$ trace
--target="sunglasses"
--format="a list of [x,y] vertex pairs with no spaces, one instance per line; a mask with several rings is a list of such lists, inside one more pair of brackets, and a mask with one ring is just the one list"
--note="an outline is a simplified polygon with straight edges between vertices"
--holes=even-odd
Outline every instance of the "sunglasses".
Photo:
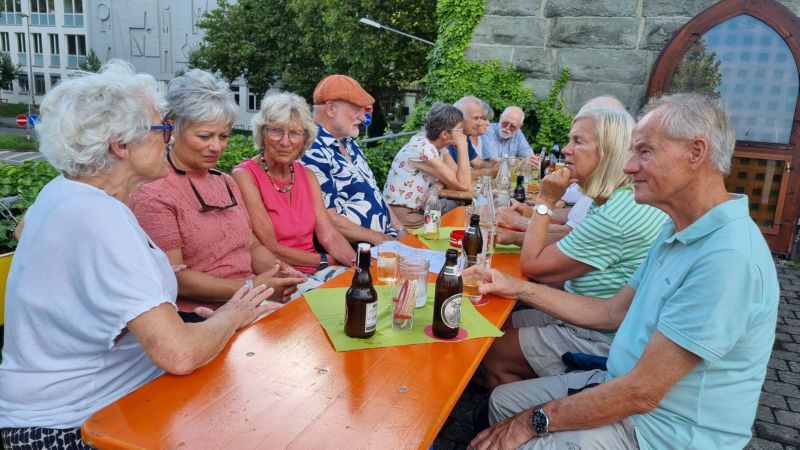
[[169,123],[162,121],[161,125],[150,125],[150,131],[162,131],[165,144],[169,144],[171,140],[174,127],[171,123]]
[[[238,203],[229,184],[223,179],[230,198],[231,204],[222,206],[210,205],[205,202],[198,190],[192,181],[191,178],[187,177],[190,185],[195,195],[201,206],[200,212],[221,211],[238,205]],[[173,162],[170,155],[171,151],[168,151],[166,155],[168,163],[178,175],[186,176],[187,172],[176,167]],[[222,176],[222,172],[212,169],[208,169],[209,174],[217,176]]]

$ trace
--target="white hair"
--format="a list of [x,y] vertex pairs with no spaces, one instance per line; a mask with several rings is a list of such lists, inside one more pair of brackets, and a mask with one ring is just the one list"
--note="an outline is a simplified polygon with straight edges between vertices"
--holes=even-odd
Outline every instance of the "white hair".
[[109,150],[111,141],[127,145],[136,145],[149,134],[152,108],[160,113],[164,106],[164,101],[157,91],[155,78],[148,74],[137,74],[129,62],[113,59],[102,67],[99,73],[79,72],[61,82],[46,95],[40,107],[41,123],[36,126],[40,142],[40,151],[54,168],[69,176],[93,176],[112,169],[118,160]]
[[218,78],[209,72],[198,69],[191,69],[182,76],[172,79],[169,83],[166,98],[169,110],[168,118],[175,121],[176,131],[180,136],[187,121],[193,123],[222,123],[232,127],[238,117],[238,107],[235,103],[228,83]]
[[263,152],[266,146],[263,137],[263,129],[269,125],[284,126],[296,123],[302,126],[306,134],[303,146],[303,153],[315,139],[317,134],[317,129],[306,101],[297,94],[285,92],[267,94],[262,101],[260,110],[251,120],[256,148]]

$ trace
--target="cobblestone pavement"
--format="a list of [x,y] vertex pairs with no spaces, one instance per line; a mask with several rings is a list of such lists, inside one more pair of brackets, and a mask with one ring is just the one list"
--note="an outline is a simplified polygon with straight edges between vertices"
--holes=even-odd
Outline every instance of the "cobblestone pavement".
[[[785,261],[775,260],[781,289],[781,294],[775,341],[762,392],[753,429],[753,438],[746,449],[751,450],[771,449],[778,450],[800,450],[800,270]],[[473,429],[473,414],[488,397],[490,392],[470,382],[433,444],[434,449],[464,449],[476,432]]]

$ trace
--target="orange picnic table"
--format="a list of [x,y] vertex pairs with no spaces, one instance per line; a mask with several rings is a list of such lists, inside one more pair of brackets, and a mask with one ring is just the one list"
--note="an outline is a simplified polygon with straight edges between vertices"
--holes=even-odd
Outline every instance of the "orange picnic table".
[[[310,448],[333,447],[364,448],[427,448],[432,443],[492,342],[492,338],[336,352],[304,298],[300,298],[271,315],[238,332],[222,352],[210,363],[187,376],[163,375],[91,416],[82,427],[82,436],[91,445],[102,449],[125,448]],[[490,302],[476,308],[493,324],[500,326],[512,310],[513,300],[490,296]],[[520,277],[518,254],[495,254],[492,266]],[[463,206],[443,216],[443,226],[464,226]],[[352,270],[326,283],[325,287],[350,286]],[[409,236],[403,242],[414,247],[424,247],[416,237]],[[435,274],[429,274],[429,281],[435,281]]]

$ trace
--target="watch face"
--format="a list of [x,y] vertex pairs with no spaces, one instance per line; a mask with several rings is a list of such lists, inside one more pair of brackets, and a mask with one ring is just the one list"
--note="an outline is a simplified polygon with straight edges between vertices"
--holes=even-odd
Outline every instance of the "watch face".
[[540,204],[536,206],[536,212],[541,215],[545,215],[549,214],[549,209],[546,205],[542,204]]

